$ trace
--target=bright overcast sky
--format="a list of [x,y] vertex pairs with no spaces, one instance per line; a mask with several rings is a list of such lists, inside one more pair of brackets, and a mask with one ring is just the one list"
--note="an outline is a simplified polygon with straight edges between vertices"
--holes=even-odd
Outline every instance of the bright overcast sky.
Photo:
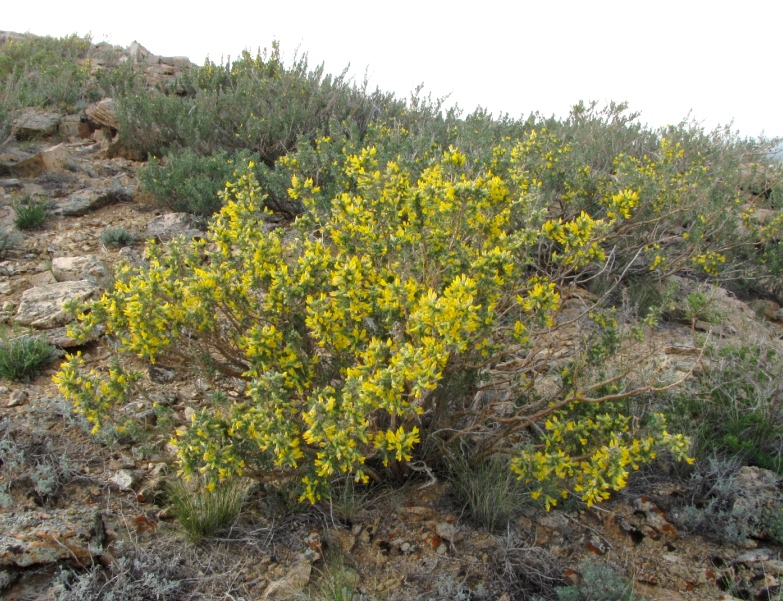
[[563,117],[577,100],[628,101],[632,109],[642,112],[641,120],[654,126],[677,123],[689,114],[707,128],[731,123],[744,136],[783,136],[783,82],[781,75],[783,4],[780,0],[724,2],[694,0],[618,1],[485,1],[465,3],[429,0],[385,2],[330,0],[208,2],[151,1],[113,2],[82,0],[76,3],[42,0],[30,4],[8,0],[0,12],[0,29],[42,35],[91,34],[94,42],[106,41],[125,46],[136,40],[157,55],[184,55],[200,65],[206,56],[219,63],[221,56],[235,56],[244,48],[268,47],[273,39],[279,39],[284,56],[290,60],[297,48],[308,53],[311,66],[324,61],[327,71],[337,74],[350,63],[353,76],[361,80],[366,68],[371,85],[405,96],[421,82],[434,97],[447,95],[467,111],[480,105],[494,112],[519,117],[534,111]]

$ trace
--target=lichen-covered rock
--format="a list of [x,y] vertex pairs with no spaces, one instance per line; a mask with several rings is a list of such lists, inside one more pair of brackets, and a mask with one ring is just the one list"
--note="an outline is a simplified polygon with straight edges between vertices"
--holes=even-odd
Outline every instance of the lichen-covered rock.
[[271,583],[264,593],[262,599],[271,601],[276,600],[292,599],[300,595],[309,582],[312,569],[312,565],[308,559],[301,554],[289,569],[284,577]]
[[104,262],[98,257],[94,255],[87,255],[78,257],[57,257],[52,260],[51,268],[54,278],[59,282],[86,280],[92,281],[100,286],[105,288],[110,279],[110,271]]
[[99,286],[93,282],[85,280],[69,282],[59,282],[36,287],[26,290],[23,294],[15,318],[16,323],[40,329],[49,329],[62,326],[73,320],[73,316],[66,312],[63,308],[63,304],[70,300],[83,301],[98,295],[101,290]]
[[0,514],[0,567],[26,567],[63,561],[75,561],[83,565],[91,565],[96,555],[100,553],[105,540],[105,532],[100,514],[94,509],[74,508],[69,509]]
[[61,116],[60,111],[48,111],[28,108],[15,120],[14,125],[17,139],[23,140],[40,137],[56,134]]
[[67,148],[64,144],[59,144],[43,150],[27,158],[21,160],[12,167],[12,172],[16,177],[27,178],[33,178],[38,177],[47,172],[58,171],[65,169],[70,159],[70,154]]
[[93,123],[97,126],[104,126],[117,131],[120,127],[117,119],[114,101],[110,98],[106,98],[96,103],[89,105],[85,110],[85,114],[89,122]]
[[162,241],[166,241],[181,235],[188,239],[193,238],[203,237],[204,233],[199,227],[199,223],[197,219],[188,213],[169,213],[157,217],[150,222],[147,228],[147,236],[157,238]]
[[105,326],[102,324],[91,330],[83,339],[77,340],[68,335],[67,328],[62,327],[46,330],[44,334],[46,338],[52,345],[61,349],[67,349],[79,346],[96,340],[102,336],[106,330]]
[[118,202],[126,202],[132,200],[132,195],[128,190],[123,187],[101,187],[82,190],[74,193],[59,202],[55,212],[65,216],[83,216],[90,212]]

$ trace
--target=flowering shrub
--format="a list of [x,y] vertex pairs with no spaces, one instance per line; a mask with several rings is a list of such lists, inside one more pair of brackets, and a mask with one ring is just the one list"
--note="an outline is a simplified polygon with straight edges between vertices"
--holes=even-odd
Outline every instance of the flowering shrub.
[[[618,320],[614,310],[575,286],[601,268],[619,279],[631,270],[717,268],[722,264],[711,213],[698,220],[703,170],[664,139],[658,161],[616,158],[617,177],[592,181],[589,167],[571,168],[571,149],[550,132],[536,129],[522,139],[497,146],[485,167],[470,165],[467,156],[452,147],[416,173],[397,161],[379,162],[375,146],[340,156],[341,190],[331,198],[329,212],[319,211],[320,190],[291,159],[289,197],[306,208],[292,229],[271,229],[265,221],[264,196],[249,164],[223,192],[224,208],[214,217],[205,240],[148,246],[146,265],[119,267],[114,288],[84,310],[74,335],[104,323],[124,354],[168,366],[200,364],[216,383],[246,380],[244,396],[205,404],[192,416],[192,423],[172,433],[185,478],[199,470],[211,483],[238,474],[302,477],[302,498],[314,502],[327,494],[330,476],[349,472],[359,481],[378,476],[380,466],[411,464],[421,441],[434,435],[448,444],[462,438],[473,444],[475,461],[500,452],[512,455],[511,467],[522,480],[539,483],[534,493],[549,507],[572,493],[592,505],[625,485],[629,471],[654,458],[659,447],[686,459],[687,439],[667,432],[663,416],[655,415],[642,425],[624,413],[622,401],[636,394],[674,386],[633,346],[644,331]],[[113,420],[118,405],[144,389],[144,378],[118,363],[106,373],[86,372],[78,354],[69,358],[55,378],[60,391],[99,429]],[[562,191],[555,205],[551,197],[556,186]]]

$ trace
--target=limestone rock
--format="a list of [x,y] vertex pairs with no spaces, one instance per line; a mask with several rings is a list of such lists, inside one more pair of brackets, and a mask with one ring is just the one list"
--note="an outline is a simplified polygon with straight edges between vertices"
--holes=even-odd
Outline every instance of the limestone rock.
[[116,111],[114,102],[112,98],[107,98],[88,106],[85,110],[85,114],[89,122],[93,123],[97,126],[104,126],[116,131],[119,130],[119,123],[116,116]]
[[34,178],[51,171],[61,171],[66,167],[70,160],[70,155],[67,148],[63,143],[58,145],[48,148],[18,162],[12,168],[13,173],[16,177],[27,178]]
[[166,241],[181,235],[187,239],[204,237],[204,233],[199,227],[198,219],[187,213],[169,213],[157,217],[150,222],[147,228],[147,236],[157,238],[162,241]]
[[118,202],[126,202],[131,200],[132,196],[128,190],[122,187],[102,187],[83,190],[72,194],[59,202],[55,212],[65,216],[83,216],[90,212]]
[[137,63],[142,63],[146,61],[149,56],[151,56],[151,52],[135,40],[128,48],[128,54],[131,60]]
[[63,349],[67,349],[79,346],[96,340],[102,336],[106,330],[105,325],[100,324],[92,330],[86,338],[78,341],[68,335],[66,327],[62,327],[46,330],[44,334],[47,340],[54,346]]
[[61,117],[61,113],[57,111],[48,111],[28,108],[15,121],[13,126],[15,129],[17,139],[22,140],[52,135],[57,133],[59,123]]
[[15,407],[22,405],[26,403],[29,397],[27,391],[23,390],[19,390],[12,393],[8,402],[6,406],[10,408]]
[[20,324],[40,329],[50,329],[65,325],[73,320],[73,316],[63,310],[63,304],[70,300],[83,301],[98,295],[101,289],[94,283],[86,280],[68,282],[60,282],[36,287],[26,290],[23,294],[16,314],[15,321]]
[[114,137],[112,130],[109,127],[101,126],[92,133],[90,137],[95,141],[102,150],[107,151],[111,147]]
[[58,257],[52,260],[51,268],[53,276],[57,282],[88,280],[94,282],[105,289],[111,278],[111,272],[105,263],[98,257],[94,255],[87,255],[78,257]]
[[19,179],[13,178],[0,178],[0,187],[8,191],[14,190],[15,191],[20,191],[24,189],[24,184]]
[[350,553],[356,542],[355,537],[347,530],[343,528],[333,528],[328,530],[329,537],[336,541],[344,553]]
[[304,556],[300,555],[283,578],[273,582],[268,586],[262,597],[263,600],[279,600],[292,599],[298,596],[302,592],[309,582],[312,569],[311,563]]
[[83,121],[81,115],[66,115],[60,120],[59,131],[60,135],[69,139],[82,139],[90,137],[91,131],[89,125]]
[[755,299],[748,304],[761,318],[773,321],[777,319],[776,317],[777,313],[780,309],[780,306],[774,301],[763,299]]
[[160,61],[164,65],[166,65],[181,69],[186,69],[191,67],[192,63],[188,57],[180,56],[176,56],[174,57],[161,57]]
[[131,490],[136,481],[134,474],[129,469],[122,469],[110,477],[110,481],[116,485],[122,490]]
[[[678,531],[668,520],[664,512],[656,505],[646,497],[641,497],[633,500],[633,507],[636,514],[644,515],[645,525],[653,531],[670,539],[678,539]],[[658,537],[653,535],[654,540]]]
[[100,514],[93,509],[71,508],[73,509],[0,514],[0,567],[26,567],[63,561],[76,561],[83,565],[91,565],[97,554],[104,544],[105,532]]

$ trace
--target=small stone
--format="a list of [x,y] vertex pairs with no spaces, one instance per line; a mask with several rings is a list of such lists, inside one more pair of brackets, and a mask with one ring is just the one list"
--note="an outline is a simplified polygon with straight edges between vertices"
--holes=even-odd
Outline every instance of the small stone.
[[452,543],[454,543],[457,535],[457,530],[455,526],[446,522],[441,522],[436,525],[436,533],[443,539]]
[[29,396],[27,392],[23,390],[12,392],[7,405],[8,408],[19,406],[27,402]]
[[424,521],[434,519],[437,514],[433,509],[419,506],[414,506],[410,507],[402,507],[400,510],[403,519],[411,522]]
[[174,370],[172,370],[152,365],[148,368],[148,374],[151,381],[162,384],[167,383],[173,381],[175,374]]
[[155,218],[148,225],[146,235],[163,241],[167,241],[178,236],[183,236],[187,239],[196,238],[202,238],[204,234],[197,219],[188,213],[168,213]]
[[157,516],[158,520],[170,520],[175,518],[174,514],[170,509],[166,508],[158,512]]
[[356,542],[354,537],[346,530],[341,528],[329,529],[329,534],[335,539],[336,539],[340,547],[344,553],[350,553]]
[[300,555],[294,564],[283,577],[271,583],[267,588],[262,597],[263,600],[279,600],[295,598],[300,595],[309,582],[312,569],[311,563],[305,557]]
[[55,212],[65,216],[71,216],[76,217],[83,216],[92,211],[120,202],[129,202],[132,198],[130,191],[122,187],[113,186],[111,180],[106,182],[104,187],[82,190],[74,193],[59,202]]
[[762,548],[763,549],[755,549],[751,551],[744,552],[735,558],[735,562],[748,564],[762,562],[772,559],[772,554],[770,550]]
[[121,469],[115,474],[109,480],[123,490],[132,490],[132,487],[135,482],[134,475],[129,470],[125,469]]
[[580,578],[580,574],[572,569],[568,568],[564,571],[563,578],[566,583],[570,585],[574,585],[578,584]]
[[679,556],[671,554],[666,553],[661,556],[665,561],[667,561],[673,563],[681,563],[681,559]]
[[125,455],[120,455],[117,461],[120,468],[125,469],[123,470],[135,469],[136,463],[134,459]]
[[106,325],[100,324],[88,333],[83,338],[78,341],[68,335],[68,331],[67,327],[56,328],[44,331],[44,335],[51,344],[62,349],[72,348],[78,346],[94,341],[101,337],[106,332]]

